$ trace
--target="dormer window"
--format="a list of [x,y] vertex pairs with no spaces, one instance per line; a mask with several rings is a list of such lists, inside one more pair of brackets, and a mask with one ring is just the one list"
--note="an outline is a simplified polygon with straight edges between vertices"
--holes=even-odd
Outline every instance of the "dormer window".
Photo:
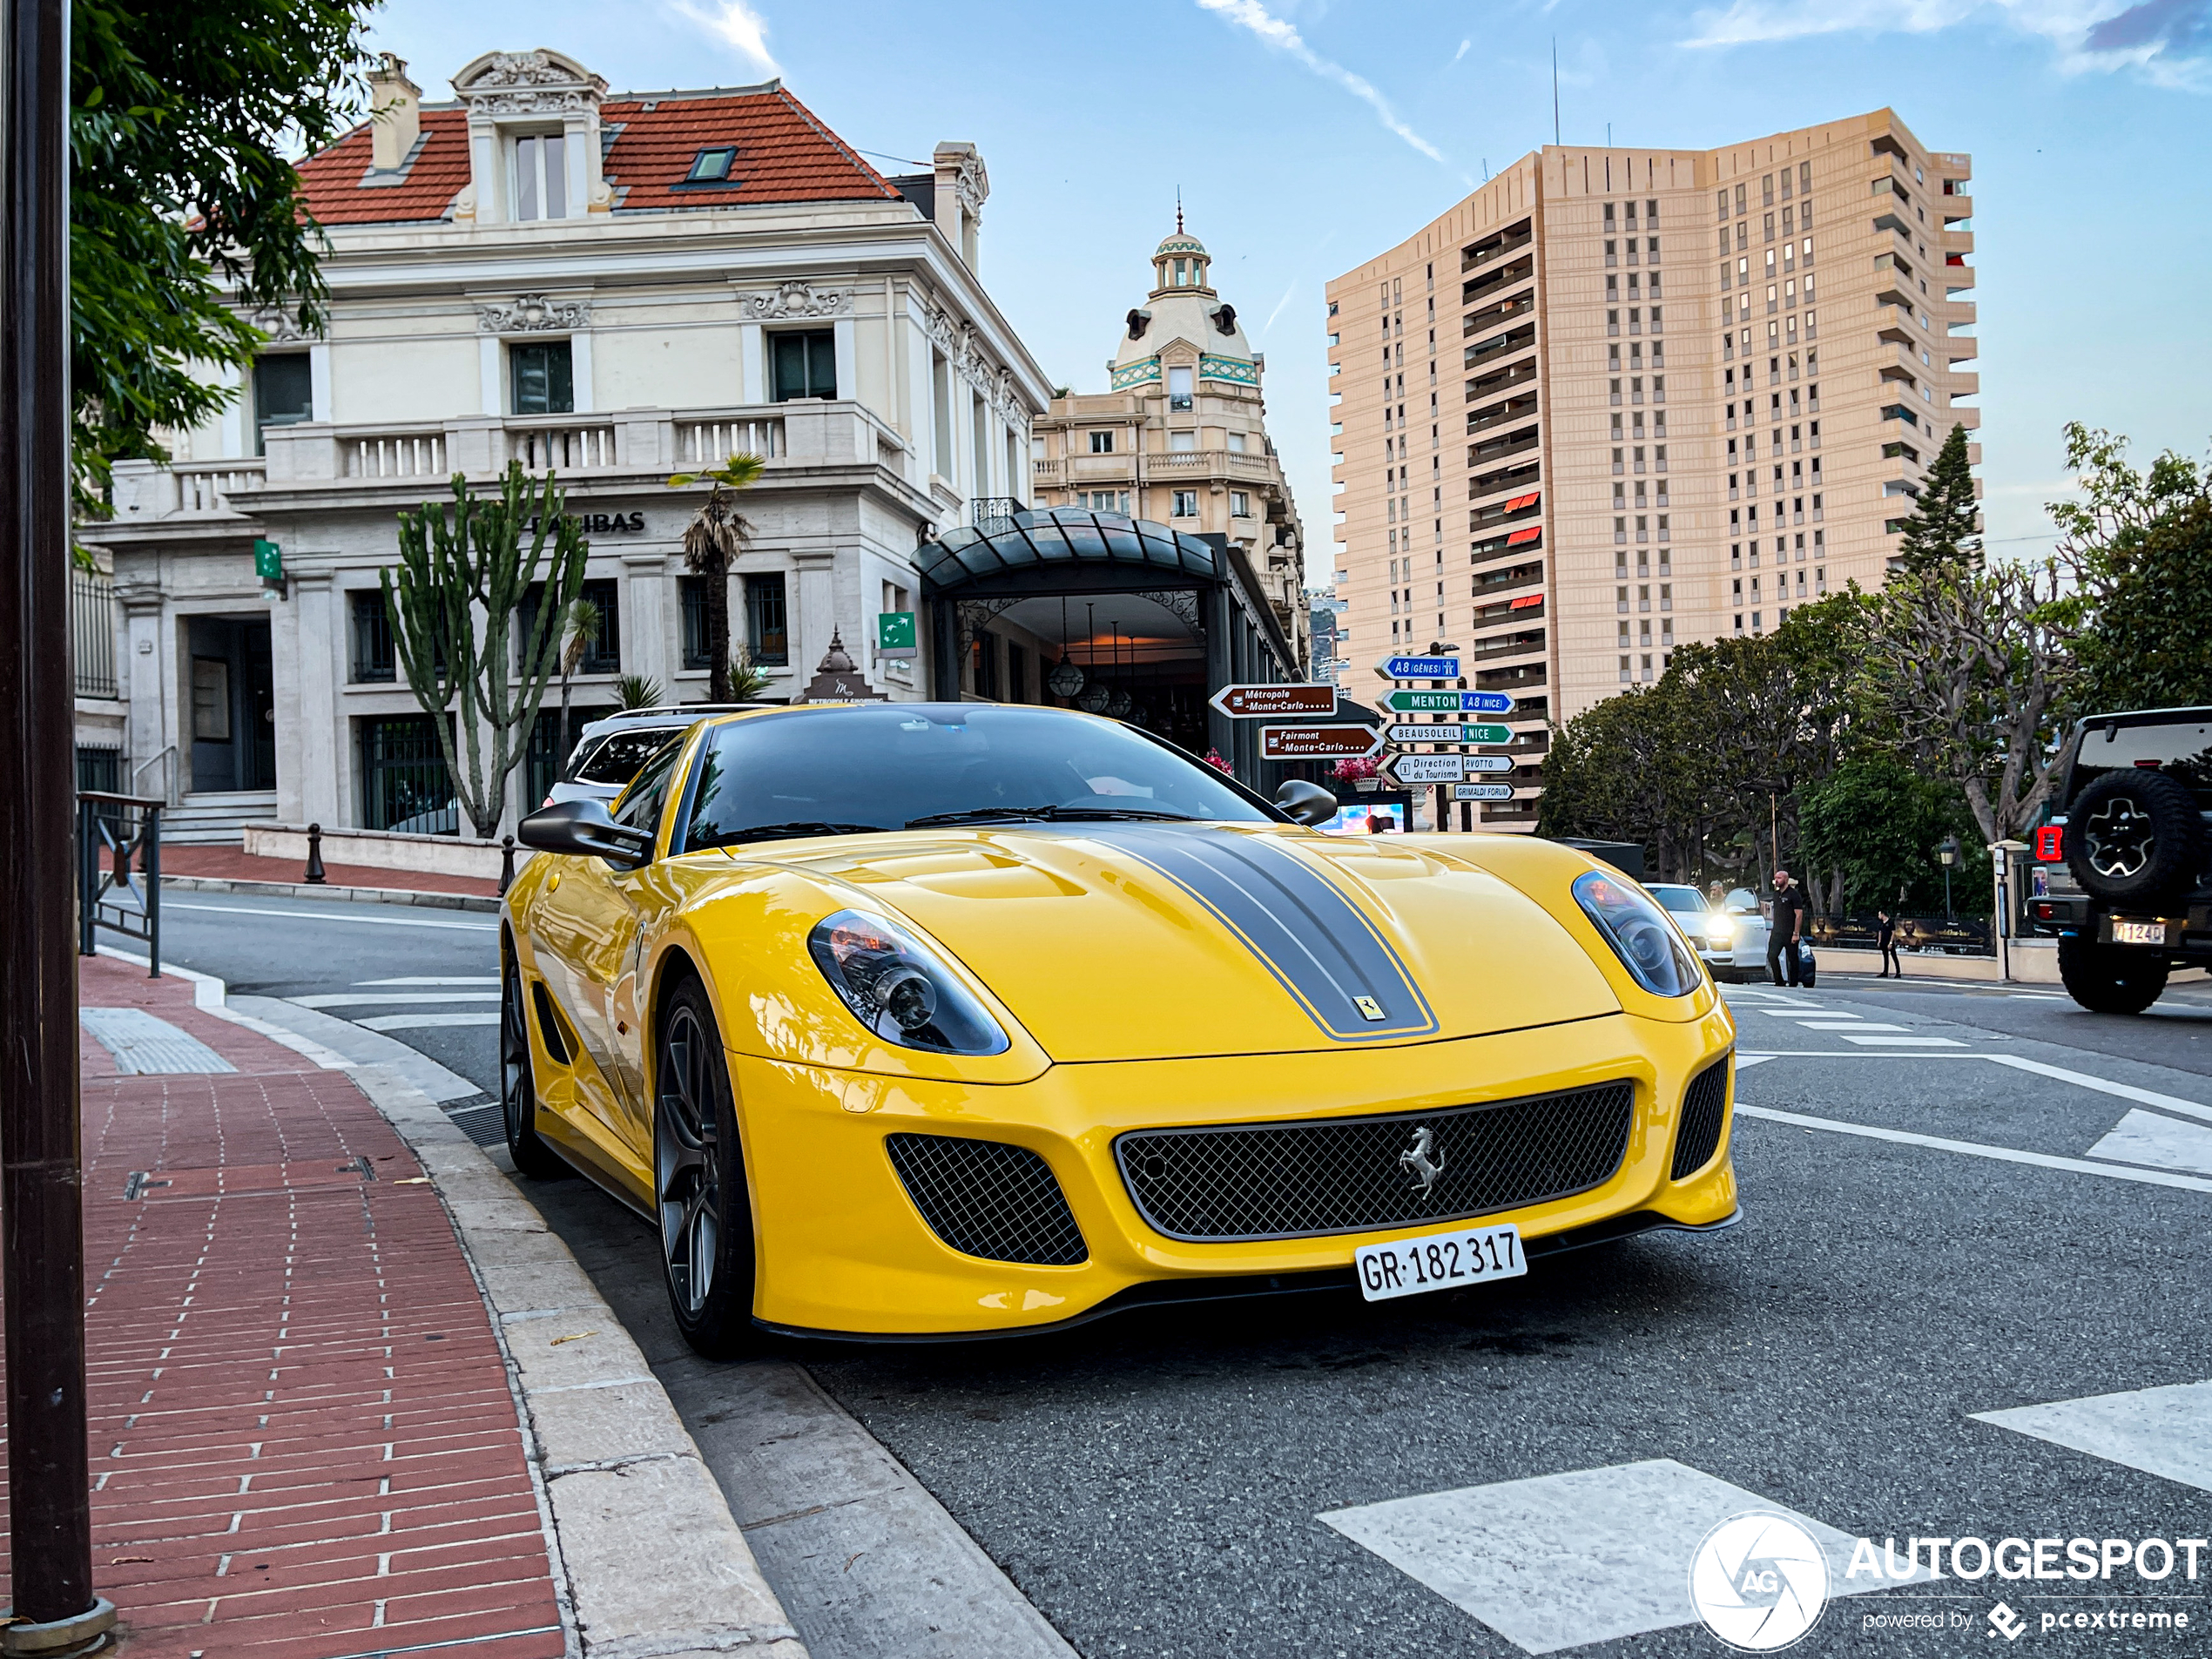
[[559,133],[519,137],[515,140],[516,219],[521,222],[567,217],[565,138]]
[[703,148],[697,154],[685,180],[691,183],[725,183],[730,181],[736,153],[735,146],[724,145]]

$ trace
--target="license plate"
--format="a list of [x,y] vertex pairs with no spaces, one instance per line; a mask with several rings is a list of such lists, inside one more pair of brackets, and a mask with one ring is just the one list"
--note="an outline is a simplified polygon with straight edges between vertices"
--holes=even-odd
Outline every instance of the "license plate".
[[2131,921],[2114,920],[2111,925],[2114,943],[2158,946],[2166,943],[2167,927],[2162,921]]
[[1354,1256],[1364,1299],[1374,1301],[1526,1275],[1527,1267],[1516,1224],[1504,1224],[1435,1234],[1360,1247]]

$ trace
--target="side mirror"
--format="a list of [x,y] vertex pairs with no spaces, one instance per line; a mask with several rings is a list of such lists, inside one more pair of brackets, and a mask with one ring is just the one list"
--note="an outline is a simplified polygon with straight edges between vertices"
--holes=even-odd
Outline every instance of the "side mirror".
[[595,799],[557,803],[522,818],[516,829],[519,843],[534,850],[574,856],[597,856],[624,867],[636,868],[651,860],[655,836],[651,832],[614,821],[604,803]]
[[1275,804],[1296,822],[1307,826],[1316,826],[1332,819],[1339,810],[1339,803],[1335,796],[1310,781],[1293,779],[1285,782],[1276,793]]

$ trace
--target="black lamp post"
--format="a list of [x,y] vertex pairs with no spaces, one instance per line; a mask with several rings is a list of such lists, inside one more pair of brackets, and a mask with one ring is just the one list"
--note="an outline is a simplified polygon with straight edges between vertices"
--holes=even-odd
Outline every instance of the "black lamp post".
[[1946,889],[1946,921],[1952,920],[1952,872],[1960,857],[1960,845],[1954,834],[1947,834],[1937,849],[1938,857],[1944,869]]

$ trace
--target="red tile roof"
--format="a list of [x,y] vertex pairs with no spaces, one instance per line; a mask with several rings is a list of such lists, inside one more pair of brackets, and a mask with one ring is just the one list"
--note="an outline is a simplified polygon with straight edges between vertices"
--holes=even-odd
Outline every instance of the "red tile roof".
[[[615,135],[602,165],[619,212],[678,211],[759,203],[846,199],[897,199],[897,191],[788,92],[778,88],[764,91],[604,100],[600,110],[603,132]],[[363,186],[373,146],[367,124],[300,165],[304,193],[312,213],[325,225],[420,222],[443,219],[470,178],[466,111],[433,109],[421,112],[422,144],[401,185]],[[732,186],[685,185],[698,151],[719,145],[737,146]]]

